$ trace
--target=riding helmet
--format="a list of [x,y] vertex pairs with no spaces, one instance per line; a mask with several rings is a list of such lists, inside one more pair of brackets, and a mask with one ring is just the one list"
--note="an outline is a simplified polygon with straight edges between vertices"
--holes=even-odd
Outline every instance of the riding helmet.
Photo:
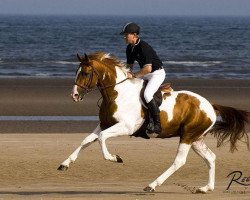
[[134,33],[139,34],[140,30],[140,27],[135,23],[132,22],[125,24],[123,28],[121,33],[120,34],[122,35],[128,33]]

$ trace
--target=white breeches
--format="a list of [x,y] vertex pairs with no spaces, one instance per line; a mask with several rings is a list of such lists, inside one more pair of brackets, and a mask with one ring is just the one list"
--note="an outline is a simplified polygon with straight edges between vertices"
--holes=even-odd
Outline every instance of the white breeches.
[[164,82],[165,78],[165,71],[164,69],[161,69],[157,70],[152,73],[147,74],[141,78],[148,81],[148,83],[144,92],[144,97],[147,103],[149,103],[153,98],[153,96],[158,89],[159,89],[160,85]]

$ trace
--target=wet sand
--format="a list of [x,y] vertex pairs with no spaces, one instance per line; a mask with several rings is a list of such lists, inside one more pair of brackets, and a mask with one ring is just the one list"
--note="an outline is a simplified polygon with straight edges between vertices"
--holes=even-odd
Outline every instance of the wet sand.
[[[18,78],[16,79],[0,79],[0,103],[1,107],[0,110],[1,116],[93,116],[91,115],[98,116],[98,101],[101,96],[97,90],[87,95],[83,101],[79,103],[73,102],[70,97],[73,81],[72,79],[35,79],[31,78],[25,79]],[[171,82],[174,90],[189,90],[197,93],[203,96],[213,103],[235,107],[241,109],[250,110],[250,80],[167,80]],[[62,122],[16,121],[0,121],[1,133],[77,133],[90,132],[97,124],[97,122],[90,122],[70,121]]]
[[[192,191],[198,187],[203,186],[207,183],[208,175],[207,165],[191,149],[186,164],[168,179],[162,186],[158,187],[154,193],[144,193],[143,188],[157,177],[170,166],[175,156],[179,138],[163,139],[152,139],[148,140],[126,137],[112,138],[106,142],[111,153],[119,155],[123,158],[124,163],[113,163],[104,160],[97,142],[82,151],[77,161],[71,165],[68,171],[62,172],[56,170],[60,163],[66,159],[95,126],[98,122],[62,121],[57,122],[37,121],[0,121],[0,163],[1,167],[0,174],[0,199],[70,199],[74,200],[83,199],[105,199],[109,200],[122,199],[142,200],[149,199],[250,199],[250,186],[243,186],[233,182],[229,190],[225,190],[233,177],[227,177],[232,171],[239,171],[243,173],[242,177],[250,177],[250,154],[243,143],[239,143],[239,151],[230,154],[228,144],[220,148],[216,148],[216,139],[208,135],[205,141],[211,150],[217,155],[216,166],[216,178],[215,191],[205,194],[193,194]],[[98,115],[98,109],[97,102],[100,96],[98,92],[88,95],[84,101],[79,103],[72,102],[70,95],[73,80],[69,79],[0,79],[0,108],[1,116],[71,116]],[[174,90],[190,90],[201,94],[213,103],[250,110],[250,80],[171,80]],[[250,132],[249,125],[246,130]]]

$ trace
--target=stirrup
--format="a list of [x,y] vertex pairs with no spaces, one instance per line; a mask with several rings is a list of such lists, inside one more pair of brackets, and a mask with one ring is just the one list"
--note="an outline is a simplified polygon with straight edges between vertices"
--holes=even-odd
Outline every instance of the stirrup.
[[[156,134],[160,134],[162,131],[162,130],[160,122],[156,122],[154,125],[154,129],[156,133]],[[156,126],[156,124],[157,124],[157,125]]]

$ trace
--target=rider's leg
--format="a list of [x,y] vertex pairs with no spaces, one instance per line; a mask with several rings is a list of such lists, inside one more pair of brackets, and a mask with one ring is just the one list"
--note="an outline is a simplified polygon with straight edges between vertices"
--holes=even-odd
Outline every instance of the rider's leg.
[[154,72],[147,75],[145,77],[148,81],[148,83],[145,89],[144,93],[144,97],[147,103],[147,106],[152,117],[154,122],[154,132],[158,134],[161,132],[160,115],[160,111],[158,107],[158,106],[153,98],[153,96],[158,89],[159,89],[160,85],[164,82],[165,78],[165,73],[164,69],[160,69],[155,71]]
[[160,116],[160,112],[159,108],[154,99],[151,100],[151,101],[147,103],[147,106],[150,113],[152,117],[154,124],[154,133],[159,134],[161,133],[161,129]]

